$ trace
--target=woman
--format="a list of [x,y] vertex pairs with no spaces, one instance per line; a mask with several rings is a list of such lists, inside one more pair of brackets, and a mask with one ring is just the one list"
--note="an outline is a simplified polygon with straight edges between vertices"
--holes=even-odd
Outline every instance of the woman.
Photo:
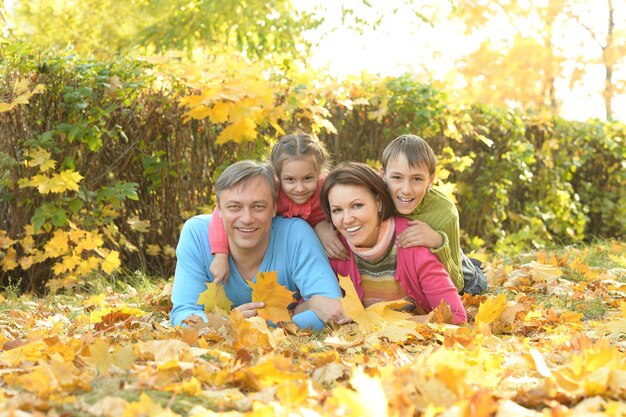
[[456,289],[444,267],[430,250],[424,247],[399,248],[395,244],[396,236],[408,227],[408,219],[393,215],[394,206],[384,181],[373,168],[361,163],[349,162],[338,165],[327,177],[320,193],[321,205],[327,217],[333,224],[350,253],[348,261],[332,259],[331,264],[335,272],[344,276],[350,276],[365,307],[378,302],[405,299],[415,305],[415,320],[421,321],[443,300],[451,307],[455,323],[467,322],[466,312]]

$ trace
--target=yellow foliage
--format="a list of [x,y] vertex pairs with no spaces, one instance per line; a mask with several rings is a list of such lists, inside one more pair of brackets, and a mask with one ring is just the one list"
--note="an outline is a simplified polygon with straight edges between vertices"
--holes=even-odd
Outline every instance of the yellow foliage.
[[53,235],[44,246],[45,256],[49,258],[57,257],[66,254],[69,250],[69,241],[67,233],[60,229],[56,229]]
[[254,120],[250,119],[244,119],[239,122],[231,124],[222,130],[215,143],[223,144],[229,141],[239,142],[256,139],[257,132],[256,130],[257,126]]
[[17,253],[15,249],[11,247],[5,252],[3,257],[1,258],[0,263],[2,266],[2,270],[6,272],[15,269],[19,265],[16,259]]
[[40,174],[33,176],[30,180],[23,178],[18,181],[19,188],[36,187],[41,194],[55,193],[59,193],[67,191],[78,191],[79,187],[78,183],[84,178],[79,173],[72,170],[66,170],[59,173],[55,173],[52,177]]
[[120,259],[120,255],[118,251],[110,251],[105,257],[102,261],[101,266],[102,270],[108,274],[112,274],[114,272],[120,267],[121,263]]
[[13,100],[9,102],[0,102],[0,113],[10,111],[18,105],[23,104],[28,104],[29,100],[33,95],[42,93],[45,89],[45,85],[41,84],[36,85],[32,90],[28,90],[30,83],[28,79],[24,78],[16,82],[13,88]]
[[36,149],[30,152],[25,155],[31,159],[25,161],[25,165],[29,167],[39,167],[40,172],[44,173],[51,169],[54,169],[56,165],[56,161],[51,158],[51,153],[41,147],[37,147]]

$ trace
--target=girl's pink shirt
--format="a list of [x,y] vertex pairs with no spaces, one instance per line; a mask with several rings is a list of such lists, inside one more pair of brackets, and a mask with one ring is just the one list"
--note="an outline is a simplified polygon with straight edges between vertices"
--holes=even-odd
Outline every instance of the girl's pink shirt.
[[[430,250],[424,247],[397,248],[397,261],[395,278],[400,284],[406,293],[415,300],[416,304],[428,312],[437,307],[442,300],[449,305],[454,316],[454,323],[467,322],[466,312],[456,288],[450,278],[443,265]],[[331,265],[336,274],[350,277],[360,298],[362,298],[361,277],[352,251],[350,251],[350,258],[346,260],[330,259]],[[398,234],[408,227],[409,220],[403,217],[395,216],[396,233]],[[339,236],[348,250],[349,248],[344,238]]]
[[[316,191],[309,200],[302,204],[295,203],[285,194],[279,184],[279,192],[277,202],[277,214],[287,218],[298,217],[306,221],[313,227],[314,227],[326,218],[320,203],[320,190],[327,175],[319,175],[318,182]],[[222,219],[217,206],[213,213],[213,217],[208,232],[210,245],[212,253],[229,253],[228,248],[228,237],[223,225]]]

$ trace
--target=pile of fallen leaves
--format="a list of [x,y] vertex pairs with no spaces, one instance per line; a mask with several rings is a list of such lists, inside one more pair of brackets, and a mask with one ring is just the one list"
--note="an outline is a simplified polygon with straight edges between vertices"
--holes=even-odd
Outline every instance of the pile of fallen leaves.
[[[227,313],[228,302],[217,287],[208,286],[200,298],[209,318],[208,324],[190,321],[186,328],[172,328],[168,321],[171,284],[163,283],[151,291],[127,287],[123,291],[67,296],[58,295],[42,299],[1,296],[0,329],[0,415],[15,416],[47,415],[122,416],[322,416],[571,416],[626,416],[626,244],[614,241],[583,249],[570,248],[552,253],[538,252],[505,262],[499,258],[486,259],[485,266],[491,287],[486,295],[463,297],[470,323],[459,326],[450,324],[450,310],[440,305],[423,325],[412,322],[392,304],[365,309],[346,299],[344,305],[356,322],[315,332],[302,331],[274,316],[269,304],[266,317],[246,319],[236,312]],[[255,293],[270,304],[277,290],[270,281],[258,283]],[[280,305],[289,302],[280,291]],[[279,326],[267,325],[272,318]]]

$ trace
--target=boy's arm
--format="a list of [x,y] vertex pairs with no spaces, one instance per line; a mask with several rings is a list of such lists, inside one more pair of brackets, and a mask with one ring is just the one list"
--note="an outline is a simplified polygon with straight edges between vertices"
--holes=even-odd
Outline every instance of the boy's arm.
[[458,220],[457,218],[451,218],[450,221],[443,225],[443,226],[439,232],[444,238],[444,243],[441,247],[431,250],[443,264],[456,288],[460,291],[464,286],[464,282],[461,263],[460,238],[460,234]]
[[216,207],[214,210],[211,223],[209,227],[209,240],[211,248],[212,253],[214,254],[218,253],[227,254],[229,253],[228,246],[228,236],[224,228],[222,219],[218,208]]

